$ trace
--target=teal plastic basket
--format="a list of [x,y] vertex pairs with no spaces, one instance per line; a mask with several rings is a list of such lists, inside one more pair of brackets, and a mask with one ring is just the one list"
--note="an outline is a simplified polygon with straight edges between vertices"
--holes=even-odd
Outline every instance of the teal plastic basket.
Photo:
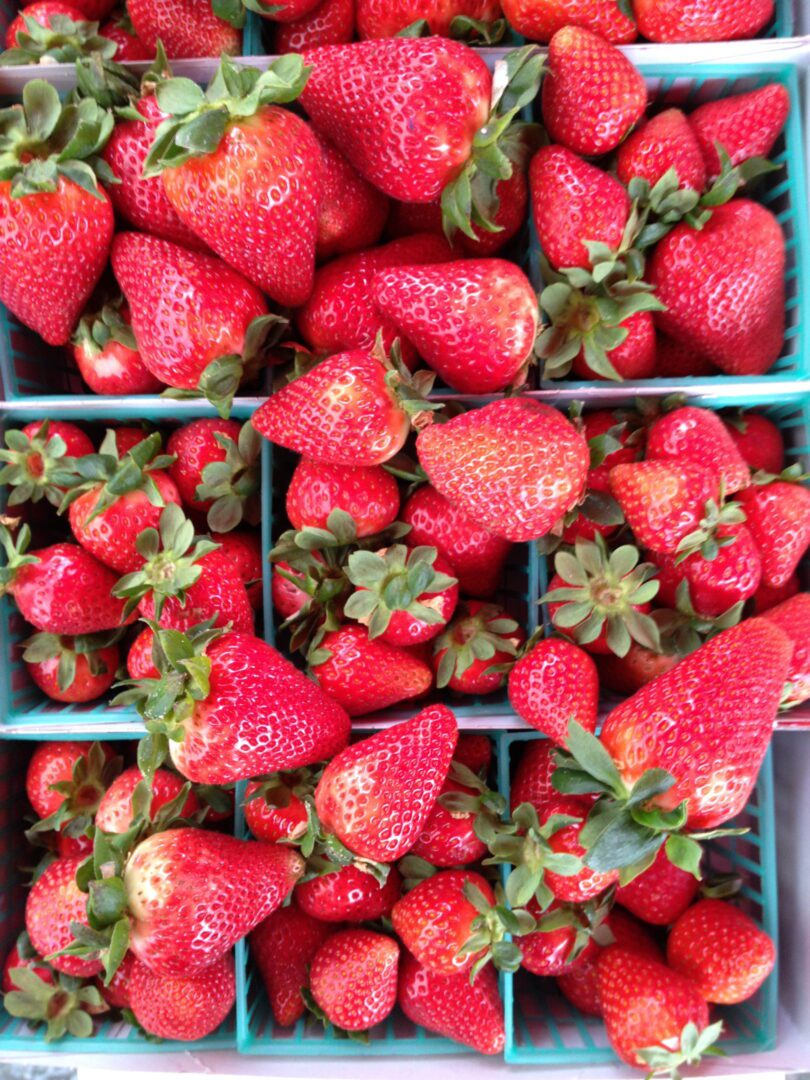
[[[0,667],[0,733],[4,724],[17,729],[38,725],[57,727],[91,725],[110,730],[121,724],[140,726],[140,718],[133,708],[111,708],[104,699],[84,704],[65,704],[48,699],[29,678],[19,645],[33,631],[20,615],[12,598],[4,595],[0,601],[0,655],[8,659]],[[10,410],[3,415],[3,428],[20,427],[35,419],[59,419],[94,425],[100,439],[106,424],[150,422],[160,431],[168,432],[179,425],[200,417],[216,417],[216,411],[205,403],[159,400],[152,409],[145,410],[136,398],[114,402],[101,398],[72,402],[73,408],[48,406],[35,414]],[[264,441],[262,448],[262,529],[265,551],[269,543],[269,484],[263,480],[269,476],[270,445]],[[263,572],[263,588],[265,600],[265,615],[259,617],[256,632],[264,635],[269,604],[269,571],[265,562]],[[251,414],[249,409],[235,407],[233,419],[245,420]]]
[[[24,911],[27,892],[23,867],[32,865],[31,851],[24,839],[24,816],[30,809],[25,792],[26,767],[36,741],[45,741],[49,736],[39,733],[30,740],[0,740],[0,945],[4,959],[24,925]],[[235,1009],[218,1029],[207,1038],[193,1042],[169,1041],[150,1041],[127,1023],[105,1019],[103,1015],[95,1019],[93,1037],[80,1039],[67,1035],[58,1041],[46,1043],[43,1029],[37,1029],[9,1015],[0,1005],[0,1055],[8,1053],[71,1055],[91,1053],[118,1054],[164,1053],[187,1051],[234,1049],[236,1042]],[[70,736],[72,740],[90,738],[78,730]],[[113,731],[104,739],[117,737]]]
[[[579,1066],[616,1061],[601,1020],[581,1013],[557,991],[554,979],[542,979],[523,971],[515,975],[506,974],[502,980],[507,1038],[504,1058],[508,1064],[544,1066]],[[771,753],[765,759],[754,793],[744,812],[730,825],[749,828],[747,835],[711,841],[707,846],[707,868],[712,873],[737,873],[744,881],[739,903],[778,944],[778,913],[774,800]],[[778,972],[776,968],[753,997],[740,1005],[718,1009],[715,1018],[724,1020],[725,1032],[720,1044],[727,1053],[735,1055],[766,1051],[775,1045],[778,1007]],[[525,744],[542,737],[534,733],[501,733],[499,737],[499,789],[508,796],[511,770]]]

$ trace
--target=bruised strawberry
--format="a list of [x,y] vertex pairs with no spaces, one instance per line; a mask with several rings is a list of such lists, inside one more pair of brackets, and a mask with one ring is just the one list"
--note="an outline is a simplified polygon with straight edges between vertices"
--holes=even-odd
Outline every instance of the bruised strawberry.
[[335,867],[301,882],[297,885],[295,895],[301,909],[309,915],[330,924],[346,922],[355,923],[367,922],[389,916],[402,891],[402,878],[395,867],[389,867],[383,884],[374,875],[351,864],[343,867]]
[[753,613],[762,614],[801,591],[801,583],[798,574],[794,572],[783,585],[776,587],[761,584],[753,599]]
[[252,931],[249,939],[251,955],[260,973],[276,1023],[285,1027],[291,1026],[304,1015],[306,1008],[301,992],[309,986],[309,968],[319,948],[334,931],[332,927],[306,914],[294,902],[275,911]]

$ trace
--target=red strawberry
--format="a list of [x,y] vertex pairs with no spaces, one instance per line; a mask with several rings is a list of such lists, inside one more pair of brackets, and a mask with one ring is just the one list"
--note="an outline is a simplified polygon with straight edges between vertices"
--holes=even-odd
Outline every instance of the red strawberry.
[[23,5],[19,12],[9,24],[5,32],[5,44],[6,50],[22,46],[17,36],[21,32],[27,34],[26,19],[33,20],[36,25],[52,29],[52,16],[63,16],[75,22],[82,22],[85,18],[84,13],[77,8],[76,4],[64,2],[64,0],[36,0],[36,2]]
[[761,556],[763,582],[770,587],[780,587],[790,578],[810,545],[810,489],[797,483],[777,479],[754,484],[741,493],[739,498],[746,516],[748,527]]
[[184,974],[170,978],[153,971],[144,963],[136,962],[133,966],[128,985],[130,1007],[136,1019],[146,1032],[156,1037],[184,1041],[192,1041],[203,1038],[215,1031],[227,1016],[234,1004],[236,993],[233,958],[228,954],[214,961],[210,966],[192,975]]
[[617,154],[617,174],[622,183],[627,185],[636,177],[646,180],[652,189],[670,169],[674,169],[677,175],[680,189],[690,189],[700,194],[705,190],[707,178],[702,149],[690,122],[681,110],[672,107],[655,116],[631,135],[619,146]]
[[442,424],[425,428],[417,438],[417,454],[434,488],[492,531],[512,541],[535,539],[545,535],[564,514],[580,501],[583,494],[589,458],[587,444],[564,416],[551,407],[526,398],[508,398],[470,411]]
[[146,441],[150,433],[146,427],[122,427],[107,429],[113,431],[115,446],[114,451],[117,457],[121,458],[137,446]]
[[83,858],[59,858],[49,865],[36,881],[28,894],[25,910],[26,929],[33,947],[39,955],[49,958],[49,962],[55,970],[67,974],[82,977],[95,975],[102,970],[101,960],[91,958],[50,955],[69,945],[73,939],[70,923],[75,922],[87,925],[87,895],[79,890],[75,880],[76,872]]
[[694,983],[705,1000],[711,1003],[734,1004],[750,999],[774,968],[776,957],[774,942],[751,918],[738,908],[724,900],[703,899],[686,910],[672,928],[667,941],[667,961],[671,967]]
[[691,346],[676,341],[660,332],[657,334],[656,355],[656,376],[663,378],[679,378],[683,376],[698,377],[717,373],[717,368],[709,359],[701,355]]
[[67,820],[78,813],[94,813],[110,779],[106,766],[113,756],[111,748],[105,744],[63,741],[40,743],[31,757],[26,774],[26,794],[39,819],[49,819],[61,810],[61,820]]
[[764,617],[778,626],[793,644],[793,654],[789,665],[787,678],[789,685],[789,690],[784,703],[793,706],[810,698],[810,593],[800,593],[767,610]]
[[164,384],[144,366],[131,325],[131,315],[126,304],[105,304],[100,312],[84,314],[73,336],[73,354],[82,377],[92,391],[99,394],[120,395],[159,392]]
[[634,0],[634,12],[640,34],[653,42],[676,42],[723,41],[741,38],[754,38],[773,16],[774,6],[773,0]]
[[697,530],[703,519],[706,505],[711,499],[718,505],[720,501],[720,480],[714,472],[693,462],[665,459],[616,465],[610,472],[610,487],[639,543],[654,551],[673,553],[684,538]]
[[313,917],[328,923],[350,922],[355,923],[366,922],[389,916],[402,891],[402,878],[395,867],[389,867],[384,884],[380,883],[374,875],[352,864],[338,868],[334,868],[297,884],[295,895],[302,910]]
[[448,686],[459,693],[475,695],[491,693],[500,688],[505,680],[505,669],[490,670],[511,663],[525,639],[525,633],[500,605],[471,600],[464,603],[453,621],[435,641],[433,663],[438,687]]
[[187,508],[206,514],[209,528],[227,532],[246,520],[254,524],[258,522],[258,510],[260,471],[259,460],[261,441],[250,423],[241,424],[226,420],[198,419],[173,432],[167,444],[167,453],[177,456],[169,471]]
[[[424,827],[449,769],[458,734],[455,718],[450,710],[439,704],[424,709],[412,719],[395,725],[343,750],[327,766],[315,792],[316,809],[323,827],[336,835],[355,854],[362,858],[388,862],[396,861],[412,847]],[[385,823],[379,821],[379,807],[385,805]],[[361,801],[356,797],[359,789],[365,794]]]
[[536,643],[517,662],[509,674],[509,702],[522,720],[557,743],[565,744],[568,722],[572,717],[589,732],[595,731],[598,708],[599,682],[595,664],[587,652],[568,641],[555,638],[550,638]]
[[23,5],[18,15],[11,21],[5,34],[7,53],[3,55],[3,65],[51,63],[71,61],[97,53],[106,60],[116,53],[116,45],[99,35],[98,21],[87,21],[96,17],[85,14],[82,4],[66,4],[59,0],[36,0],[36,2]]
[[[545,868],[543,880],[546,886],[557,899],[571,903],[582,903],[592,899],[618,881],[618,870],[602,872],[584,866],[572,874],[563,874],[549,868]],[[554,832],[548,842],[551,851],[559,855],[572,855],[580,859],[584,858],[586,852],[580,841],[579,837],[590,808],[589,801],[580,798],[558,795],[555,799],[548,803],[538,815],[541,827],[556,815],[566,815],[581,819],[579,823],[569,824]]]
[[682,221],[656,245],[648,266],[648,280],[666,309],[655,313],[656,325],[667,334],[712,361],[728,375],[754,375],[766,373],[781,352],[784,334],[784,285],[785,241],[780,224],[768,209],[747,199],[735,199],[712,210],[711,218],[699,231]]
[[320,261],[372,246],[379,241],[388,213],[388,199],[358,174],[345,158],[325,138],[318,136],[323,168],[323,191],[318,224],[316,255]]
[[626,44],[634,41],[637,35],[636,27],[632,18],[622,12],[613,0],[543,0],[542,4],[534,0],[502,0],[503,12],[514,31],[532,41],[548,43],[557,31],[567,26],[582,26],[615,44]]
[[127,5],[127,11],[137,34],[152,56],[160,39],[169,58],[187,58],[219,55],[223,53],[237,55],[241,50],[242,34],[229,23],[214,13],[214,0],[131,0]]
[[392,1011],[396,1003],[398,966],[400,950],[398,944],[388,936],[365,929],[353,929],[335,933],[322,944],[311,963],[310,972],[311,997],[329,1022],[342,1031],[364,1031],[383,1021]]
[[354,32],[354,0],[320,0],[317,6],[307,15],[291,23],[279,24],[275,27],[274,47],[273,51],[280,55],[287,53],[300,53],[319,46],[344,44],[352,40]]
[[17,987],[10,974],[12,970],[19,968],[25,968],[35,973],[40,980],[52,986],[54,982],[54,975],[49,965],[35,954],[26,934],[22,934],[24,942],[22,953],[19,941],[11,949],[4,961],[2,971],[2,984],[1,989],[4,994],[14,991]]
[[522,803],[530,803],[540,814],[547,803],[559,797],[559,793],[551,785],[551,777],[556,766],[554,755],[555,746],[548,738],[526,743],[511,782],[510,795],[510,810],[512,814]]
[[[656,369],[656,338],[652,316],[649,312],[642,310],[618,323],[619,328],[627,331],[627,337],[613,348],[606,351],[612,371],[595,362],[595,358],[589,359],[584,346],[574,358],[572,365],[574,374],[583,379],[639,379],[653,377]],[[551,377],[547,369],[546,374]]]
[[[296,322],[305,342],[314,350],[330,354],[352,349],[371,350],[380,331],[383,346],[387,351],[400,334],[395,324],[375,307],[372,287],[375,276],[383,270],[413,264],[444,263],[452,258],[451,248],[443,237],[427,233],[403,238],[370,250],[355,252],[337,259],[317,271],[312,292],[296,316]],[[400,342],[406,366],[413,367],[416,360],[416,350],[408,341]]]
[[103,998],[111,1007],[120,1009],[131,1008],[129,989],[129,982],[134,966],[141,964],[130,951],[124,957],[121,963],[107,986],[104,985],[103,979],[97,977],[96,984]]
[[426,22],[428,34],[453,37],[455,20],[474,20],[489,27],[499,19],[501,13],[499,0],[423,0],[358,0],[357,11],[357,32],[360,39],[377,39],[394,37],[416,22]]
[[492,744],[489,736],[483,734],[470,733],[459,736],[453,760],[467,768],[479,777],[485,776],[489,770],[492,762]]
[[25,1021],[31,1028],[45,1022],[45,1041],[50,1043],[61,1038],[67,1033],[76,1038],[86,1038],[94,1034],[93,1016],[106,1012],[108,1008],[97,986],[66,976],[60,976],[55,983],[50,969],[32,965],[30,961],[9,968],[10,956],[6,963],[5,979],[8,983],[8,989],[4,995],[3,1004],[7,1014]]
[[729,96],[700,106],[689,116],[689,123],[700,146],[710,181],[718,177],[722,167],[716,144],[720,144],[735,166],[753,157],[767,157],[773,148],[783,128],[790,110],[790,99],[787,89],[779,83],[772,83],[747,93]]
[[487,846],[478,836],[476,825],[479,820],[492,822],[503,808],[504,802],[499,795],[490,791],[474,770],[465,769],[456,758],[452,763],[450,773],[420,835],[410,853],[437,867],[459,867],[478,861],[488,853]]
[[114,55],[116,62],[151,60],[153,54],[144,44],[136,34],[131,21],[125,12],[112,18],[101,26],[99,30],[100,35],[115,42],[117,47]]
[[680,462],[689,461],[702,465],[717,473],[724,482],[725,493],[731,495],[748,486],[750,482],[750,469],[720,417],[710,410],[691,406],[683,406],[657,418],[647,431],[646,456],[651,459],[673,459]]
[[[297,570],[283,560],[279,560],[274,564],[271,586],[271,595],[274,609],[286,620],[298,614],[310,600],[310,594],[303,586],[305,582],[305,575],[303,570]],[[301,587],[290,581],[288,575],[292,575],[301,581]],[[316,561],[323,561],[316,555]]]
[[220,553],[229,560],[236,569],[246,587],[249,599],[254,609],[260,609],[263,603],[262,592],[262,579],[264,559],[261,538],[258,531],[246,530],[235,530],[225,533],[211,533],[212,541],[220,545]]
[[545,126],[552,140],[579,154],[593,156],[603,154],[615,149],[641,117],[647,105],[647,90],[642,75],[622,53],[598,34],[579,26],[568,25],[557,31],[549,43],[547,70],[542,89],[542,113]]
[[160,677],[158,669],[154,666],[152,653],[154,637],[151,629],[147,627],[140,632],[130,647],[127,657],[127,670],[130,678],[135,679],[151,678],[156,679]]
[[662,846],[651,865],[631,882],[617,889],[616,901],[645,923],[662,926],[668,926],[675,922],[694,900],[700,884],[693,874],[673,864],[667,856],[665,846]]
[[255,838],[267,842],[277,842],[283,840],[300,838],[307,830],[308,814],[303,798],[314,790],[309,770],[304,769],[296,772],[276,773],[263,780],[249,782],[245,791],[244,812],[245,821]]
[[264,0],[258,0],[259,13],[262,17],[283,23],[295,22],[312,12],[317,5],[318,0],[284,0],[279,4],[271,4]]
[[519,267],[502,259],[455,261],[431,267],[409,266],[383,271],[376,275],[372,289],[376,306],[448,385],[462,393],[489,394],[524,381],[538,328],[537,300],[532,286]]
[[754,618],[724,631],[612,710],[602,726],[601,741],[614,760],[625,784],[633,784],[647,768],[665,768],[675,776],[676,784],[652,802],[667,811],[688,799],[688,826],[693,829],[711,829],[733,817],[743,809],[752,790],[771,737],[772,727],[790,661],[791,644],[782,632],[762,618]]
[[[124,833],[132,826],[134,818],[133,795],[137,786],[145,781],[143,774],[137,765],[124,770],[110,785],[99,803],[95,818],[96,827],[107,833]],[[184,780],[176,774],[165,769],[157,769],[148,783],[151,790],[151,800],[149,804],[149,816],[152,821],[158,810],[178,796],[184,787]],[[177,816],[188,818],[201,807],[194,791],[189,791]]]
[[794,572],[783,585],[775,588],[761,583],[753,599],[753,611],[757,614],[761,614],[795,595],[801,591],[801,584],[798,574]]
[[334,931],[332,926],[306,915],[294,902],[288,906],[279,908],[253,930],[250,936],[250,952],[263,981],[275,1022],[284,1027],[292,1026],[306,1011],[302,990],[309,987],[309,968],[319,948]]
[[493,968],[487,967],[480,971],[472,984],[466,973],[442,975],[421,963],[405,951],[401,956],[398,996],[399,1007],[412,1022],[438,1034],[471,1047],[481,1053],[493,1055],[501,1053],[505,1042],[503,1007],[499,992],[497,976]]
[[778,426],[763,414],[752,410],[740,411],[738,413],[724,416],[723,421],[744,460],[753,473],[759,470],[778,475],[785,468],[785,451],[784,440]]
[[74,6],[80,10],[86,19],[99,20],[107,16],[115,5],[115,0],[74,0]]
[[580,158],[562,146],[547,146],[538,151],[532,160],[529,175],[534,221],[541,249],[554,268],[590,267],[591,261],[585,243],[593,241],[602,243],[616,250],[621,243],[630,208],[630,200],[624,187],[613,177]]
[[645,433],[644,427],[639,425],[639,418],[633,414],[629,416],[612,410],[597,410],[585,414],[582,418],[582,428],[584,436],[589,443],[609,434],[621,445],[615,449],[608,448],[599,465],[590,467],[586,485],[590,491],[610,492],[609,472],[615,465],[633,462],[639,459],[643,452]]
[[370,536],[385,529],[396,520],[400,501],[397,482],[391,474],[381,467],[342,466],[315,462],[303,457],[296,466],[286,492],[286,513],[295,530],[307,528],[327,529],[327,519],[334,509],[338,509],[348,513],[353,519],[358,537]]
[[76,703],[92,701],[105,693],[115,680],[119,659],[118,646],[110,643],[110,634],[73,638],[44,633],[38,633],[24,641],[23,659],[28,673],[34,683],[50,698],[57,701]]
[[60,507],[67,486],[76,480],[75,459],[93,452],[94,447],[88,436],[72,422],[45,420],[31,422],[21,429],[8,429],[4,434],[6,448],[0,450],[0,462],[4,463],[0,475],[0,482],[11,488],[6,502],[9,508],[28,502],[39,502],[44,496],[53,506]]

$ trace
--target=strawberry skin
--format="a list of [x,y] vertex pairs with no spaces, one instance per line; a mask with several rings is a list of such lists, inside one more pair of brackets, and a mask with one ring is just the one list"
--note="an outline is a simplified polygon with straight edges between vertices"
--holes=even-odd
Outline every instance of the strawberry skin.
[[18,32],[27,33],[25,19],[32,20],[40,26],[52,28],[51,18],[55,15],[68,17],[75,22],[87,21],[88,17],[76,4],[65,3],[61,0],[36,0],[36,2],[22,5],[20,12],[8,25],[5,35],[5,48],[10,49],[18,46]]
[[286,504],[287,516],[295,529],[300,530],[308,527],[326,529],[328,516],[334,509],[340,509],[351,515],[355,523],[358,538],[381,532],[396,520],[399,509],[399,490],[395,478],[382,467],[343,466],[314,462],[303,457],[297,464],[287,489]]
[[501,15],[499,0],[357,0],[357,28],[360,40],[390,38],[395,36],[421,18],[426,21],[431,35],[451,37],[451,26],[455,18],[461,16],[487,23],[495,22]]
[[677,920],[693,901],[699,888],[699,883],[694,875],[671,863],[662,845],[651,866],[629,883],[617,889],[616,901],[645,923],[661,926],[669,926]]
[[724,41],[745,38],[754,38],[773,16],[774,0],[634,0],[633,8],[639,31],[642,36],[654,42],[677,42]]
[[754,484],[739,495],[739,499],[746,514],[748,527],[759,550],[762,562],[763,583],[771,587],[780,587],[790,578],[810,545],[810,489],[798,484],[777,480],[763,485]]
[[239,55],[242,44],[242,34],[227,22],[214,14],[213,0],[133,0],[126,7],[137,35],[149,51],[150,55],[154,55],[158,39],[160,39],[170,59],[217,56],[223,53]]
[[199,973],[168,978],[151,970],[146,964],[136,961],[133,965],[128,985],[129,1005],[136,1019],[147,1032],[159,1038],[183,1041],[194,1041],[211,1034],[224,1021],[234,1004],[236,993],[233,957],[225,954]]
[[310,981],[312,997],[331,1023],[343,1031],[364,1031],[383,1021],[392,1011],[396,1002],[398,965],[400,949],[396,941],[386,935],[364,929],[351,929],[334,934],[320,947],[311,964]]
[[151,60],[152,54],[132,30],[127,28],[132,25],[124,18],[118,19],[114,16],[99,28],[99,34],[116,43],[117,47],[115,54],[116,62]]
[[775,606],[768,609],[764,617],[778,626],[793,644],[793,652],[788,671],[787,679],[790,684],[790,690],[786,700],[786,704],[795,705],[810,698],[810,593],[799,593]]
[[693,462],[668,459],[619,464],[610,470],[609,479],[612,493],[619,503],[627,521],[640,544],[654,551],[674,553],[682,539],[697,529],[704,515],[704,507],[709,500],[720,501],[720,483],[717,474]]
[[709,359],[701,355],[690,346],[677,341],[658,331],[656,350],[656,375],[661,378],[679,378],[683,376],[700,376],[717,374],[717,368]]
[[646,455],[650,459],[670,458],[680,462],[689,461],[699,464],[718,473],[724,482],[726,494],[730,495],[747,487],[750,482],[750,469],[720,417],[712,411],[692,406],[684,406],[662,416],[654,421],[647,433]]
[[278,55],[289,53],[301,53],[319,46],[345,44],[352,40],[354,33],[354,0],[322,0],[311,13],[293,22],[276,25],[273,52]]
[[762,568],[760,556],[750,532],[744,525],[718,527],[716,534],[718,540],[733,537],[733,543],[720,547],[714,559],[705,559],[698,550],[679,563],[673,554],[649,553],[649,559],[659,567],[657,604],[675,609],[677,605],[677,588],[684,579],[688,582],[691,603],[697,613],[711,619],[717,618],[734,605],[747,600],[756,593],[761,580]]
[[474,409],[443,424],[427,427],[417,437],[417,453],[433,487],[490,530],[513,542],[540,538],[582,498],[590,455],[585,441],[564,416],[551,407],[526,398],[509,398]]
[[714,899],[702,899],[683,913],[672,928],[667,943],[667,961],[671,967],[694,983],[707,1003],[736,1004],[753,996],[773,969],[777,957],[774,942],[748,915],[730,903]]
[[330,924],[346,922],[357,923],[367,922],[389,916],[402,891],[402,879],[395,866],[389,868],[385,884],[381,885],[373,875],[352,864],[318,875],[296,885],[295,896],[302,911],[314,918]]
[[773,148],[783,128],[790,110],[790,100],[787,88],[774,82],[752,92],[728,97],[699,106],[689,117],[689,122],[700,147],[709,179],[714,180],[721,173],[721,161],[715,145],[718,141],[730,157],[732,165],[737,165],[752,157],[767,157]]
[[395,861],[410,850],[424,827],[447,775],[458,735],[456,720],[452,712],[444,706],[434,705],[422,710],[417,716],[372,736],[341,751],[327,766],[315,792],[315,805],[323,827],[334,834],[358,856],[387,863]]
[[557,32],[567,26],[577,26],[586,28],[613,44],[629,44],[637,38],[637,30],[633,19],[622,13],[614,0],[540,0],[502,0],[503,13],[514,31],[531,41],[548,43]]
[[485,776],[491,767],[493,750],[491,741],[487,735],[472,733],[460,734],[453,760],[465,766],[480,777]]
[[[520,945],[522,956],[521,967],[537,976],[546,977],[556,977],[570,972],[582,964],[591,963],[598,952],[598,947],[593,939],[589,939],[584,949],[571,961],[570,956],[576,944],[577,928],[574,923],[551,930],[538,929],[521,938]],[[535,919],[540,919],[544,913],[533,897],[525,907]],[[561,910],[561,905],[554,899],[544,912],[549,914]]]
[[779,629],[762,618],[753,618],[722,632],[612,710],[602,726],[601,741],[612,756],[625,782],[632,785],[647,768],[665,768],[677,779],[674,786],[653,801],[666,810],[675,808],[683,799],[688,799],[688,826],[693,829],[712,829],[741,812],[750,796],[771,737],[773,723],[789,667],[792,645]]
[[757,375],[766,373],[780,354],[784,337],[785,311],[784,287],[785,243],[780,224],[768,208],[746,199],[735,199],[714,209],[708,223],[699,231],[682,222],[657,244],[648,265],[648,279],[666,309],[655,314],[657,328],[712,361],[728,375]]
[[795,595],[801,591],[801,582],[798,574],[794,572],[783,585],[776,587],[761,584],[753,599],[752,611],[756,614],[762,614]]
[[210,463],[226,461],[226,451],[217,438],[218,434],[238,443],[241,425],[234,420],[200,418],[173,431],[166,445],[167,453],[177,458],[169,467],[168,471],[180,494],[183,504],[189,509],[204,513],[210,509],[213,500],[197,498],[197,489],[203,482],[203,471]]
[[250,952],[262,978],[276,1023],[285,1027],[292,1026],[306,1011],[301,991],[309,986],[309,968],[319,948],[334,931],[333,927],[307,915],[293,902],[288,906],[279,908],[253,930],[250,936]]
[[107,306],[98,314],[85,312],[72,338],[74,359],[85,382],[94,393],[109,395],[121,395],[158,392],[163,388],[162,384],[144,365],[137,347],[133,348],[119,338],[134,335],[131,329],[131,315],[127,306],[123,304],[112,316]]
[[44,982],[50,985],[54,984],[54,975],[49,966],[36,956],[30,956],[23,959],[20,955],[18,947],[16,943],[6,957],[2,969],[2,983],[0,987],[3,994],[11,992],[17,988],[11,977],[10,973],[13,969],[21,967],[31,970]]
[[[34,884],[28,894],[25,910],[26,929],[33,947],[40,956],[47,957],[70,944],[74,940],[69,924],[76,921],[88,926],[86,910],[88,896],[79,890],[75,880],[76,872],[84,859],[80,857],[58,858],[49,865]],[[56,971],[80,977],[92,976],[102,971],[101,961],[73,956],[49,958],[49,962]]]
[[540,815],[546,804],[558,798],[560,793],[553,788],[551,780],[556,764],[554,757],[555,746],[550,739],[541,739],[526,743],[511,782],[510,795],[510,809],[512,813],[521,803],[531,803]]
[[724,417],[725,426],[750,470],[754,472],[761,470],[776,475],[782,472],[785,466],[785,449],[784,440],[778,426],[764,415],[755,411],[749,410],[738,414]]
[[[616,440],[621,444],[618,448],[607,453],[599,466],[589,468],[587,484],[589,491],[610,492],[609,472],[616,465],[637,461],[642,455],[644,447],[644,430],[637,430],[632,419],[628,423],[623,416],[611,410],[596,410],[583,415],[582,422],[583,433],[588,442],[606,434],[613,429]],[[625,425],[619,431],[615,431],[621,424]]]
[[515,664],[509,675],[509,697],[511,705],[522,720],[560,745],[565,745],[568,722],[573,718],[589,732],[595,731],[598,708],[599,684],[595,663],[588,653],[571,642],[562,639],[550,638],[538,642]]
[[632,134],[619,146],[617,154],[617,176],[627,186],[633,178],[638,177],[647,181],[651,188],[672,168],[676,171],[681,189],[690,189],[702,194],[706,186],[707,176],[703,150],[690,121],[681,110],[673,108],[658,114]]
[[[145,779],[138,766],[132,766],[121,773],[112,783],[100,801],[95,818],[96,827],[107,833],[125,833],[133,823],[132,797],[136,786]],[[167,769],[157,769],[150,783],[152,794],[149,813],[152,817],[163,806],[179,795],[184,785],[183,779]],[[196,795],[191,790],[186,798],[179,816],[187,817],[199,810],[200,806]]]
[[138,635],[130,647],[127,657],[127,671],[131,679],[159,678],[159,673],[153,662],[152,656],[153,640],[153,634],[151,629],[146,627]]
[[323,170],[322,199],[318,222],[316,254],[319,261],[375,245],[380,239],[388,214],[389,202],[385,195],[362,178],[337,149],[321,136],[316,136],[320,147]]
[[[437,800],[426,823],[411,852],[436,867],[446,867],[463,866],[478,861],[488,853],[487,846],[479,839],[474,830],[476,811],[467,812],[448,809]],[[441,789],[440,797],[453,792],[474,798],[476,794],[474,790],[448,778]]]

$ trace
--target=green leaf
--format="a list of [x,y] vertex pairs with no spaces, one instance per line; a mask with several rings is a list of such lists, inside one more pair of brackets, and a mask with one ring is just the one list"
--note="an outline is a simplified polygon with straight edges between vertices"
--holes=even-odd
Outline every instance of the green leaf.
[[691,874],[699,881],[702,877],[700,867],[703,851],[701,844],[697,841],[683,834],[672,834],[666,838],[665,848],[668,859],[674,865]]
[[618,794],[624,793],[624,786],[613,759],[597,737],[586,731],[576,720],[570,720],[568,727],[567,744],[571,753],[583,770]]

